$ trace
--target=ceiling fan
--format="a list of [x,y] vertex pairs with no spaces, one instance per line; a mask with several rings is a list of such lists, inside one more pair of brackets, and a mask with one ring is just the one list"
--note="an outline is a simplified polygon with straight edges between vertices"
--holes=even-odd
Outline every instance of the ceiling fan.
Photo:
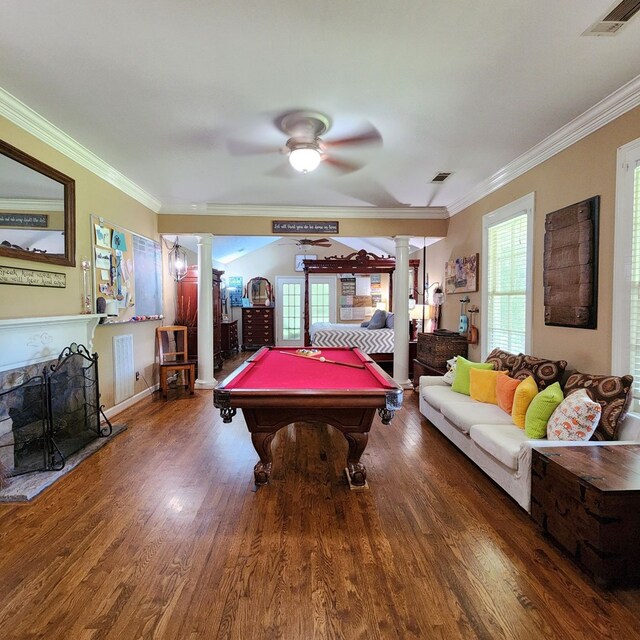
[[296,239],[294,243],[279,243],[282,244],[294,244],[301,247],[323,247],[327,248],[332,246],[330,239],[326,238],[322,238],[318,239]]
[[378,130],[369,123],[362,129],[346,137],[331,140],[320,138],[330,130],[332,123],[328,116],[315,111],[297,110],[287,112],[275,118],[274,125],[283,133],[288,136],[284,147],[276,148],[238,141],[228,141],[228,150],[234,155],[251,155],[276,152],[288,155],[289,163],[294,169],[302,173],[308,173],[314,170],[323,162],[344,173],[351,173],[359,169],[364,165],[338,158],[334,154],[334,150],[364,144],[381,143],[382,137]]

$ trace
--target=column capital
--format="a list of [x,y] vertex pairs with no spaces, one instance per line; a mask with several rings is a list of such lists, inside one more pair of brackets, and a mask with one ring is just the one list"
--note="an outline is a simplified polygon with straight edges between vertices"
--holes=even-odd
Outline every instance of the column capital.
[[212,246],[214,236],[213,235],[213,234],[206,233],[204,234],[197,234],[196,236],[198,245],[208,246]]

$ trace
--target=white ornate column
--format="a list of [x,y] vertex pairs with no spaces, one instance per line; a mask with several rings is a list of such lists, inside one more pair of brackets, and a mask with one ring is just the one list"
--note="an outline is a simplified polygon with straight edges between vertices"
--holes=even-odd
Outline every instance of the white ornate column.
[[409,301],[409,236],[395,236],[396,260],[396,266],[394,274],[394,298],[393,302],[394,322],[394,356],[393,377],[397,383],[404,387],[412,387],[408,377],[409,363],[409,313],[408,309]]
[[209,234],[198,235],[198,330],[197,336],[198,348],[198,376],[195,383],[195,387],[201,389],[212,389],[218,384],[214,376],[214,360],[213,356],[214,348],[213,323],[212,267],[212,246],[213,236]]

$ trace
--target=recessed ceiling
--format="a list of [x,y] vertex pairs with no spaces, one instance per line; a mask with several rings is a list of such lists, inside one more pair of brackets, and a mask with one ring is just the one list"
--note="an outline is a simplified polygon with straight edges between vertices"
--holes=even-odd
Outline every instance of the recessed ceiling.
[[[103,159],[169,208],[214,204],[250,204],[401,207],[447,206],[471,193],[475,186],[637,75],[640,56],[640,21],[636,16],[613,37],[589,38],[580,35],[615,5],[610,0],[564,0],[560,2],[489,0],[482,2],[346,2],[339,0],[264,3],[178,2],[166,0],[59,1],[5,0],[0,5],[0,86]],[[311,109],[328,115],[333,122],[326,138],[347,137],[372,124],[380,133],[383,144],[346,147],[334,152],[340,159],[363,167],[345,175],[325,165],[307,176],[293,172],[278,149],[285,145],[286,137],[273,121],[291,109]],[[269,152],[240,156],[229,153],[233,141],[269,148]],[[432,177],[443,168],[454,173],[442,185],[430,184]]]

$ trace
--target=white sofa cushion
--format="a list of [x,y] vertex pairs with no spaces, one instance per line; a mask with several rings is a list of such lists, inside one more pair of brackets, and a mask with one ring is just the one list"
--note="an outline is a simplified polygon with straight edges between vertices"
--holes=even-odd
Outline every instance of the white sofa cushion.
[[[455,401],[448,399],[442,400],[440,409],[442,413],[448,420],[452,422],[464,433],[469,433],[470,428],[474,425],[479,424],[510,425],[517,429],[512,422],[511,416],[505,412],[496,405],[478,402],[472,400],[471,402]],[[461,395],[454,392],[455,397]]]
[[443,403],[447,404],[456,402],[461,403],[465,403],[476,402],[468,396],[452,391],[451,386],[435,386],[427,386],[422,388],[422,395],[427,402],[433,407],[438,410],[441,410]]
[[518,463],[523,445],[525,442],[527,447],[535,445],[536,441],[530,441],[523,430],[514,425],[494,424],[476,424],[471,427],[469,434],[478,447],[506,466],[514,470],[518,470]]

